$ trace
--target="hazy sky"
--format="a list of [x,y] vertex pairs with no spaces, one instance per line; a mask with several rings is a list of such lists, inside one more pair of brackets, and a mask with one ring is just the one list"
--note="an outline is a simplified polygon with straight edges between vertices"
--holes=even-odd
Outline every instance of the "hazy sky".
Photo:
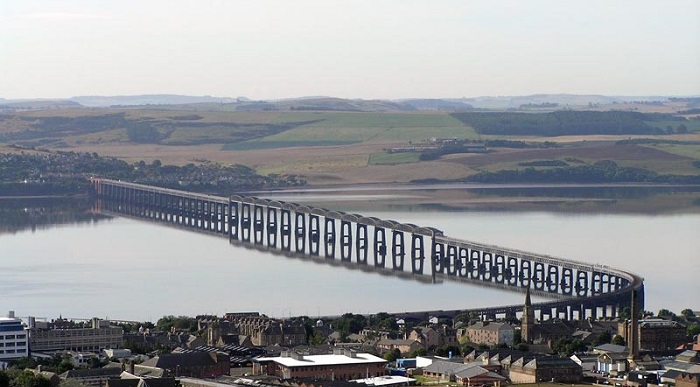
[[22,98],[165,93],[241,97],[263,99],[323,95],[351,98],[459,97],[545,93],[588,93],[618,95],[700,95],[700,0],[621,1],[545,0],[538,1],[402,0],[190,0],[0,0],[0,98]]

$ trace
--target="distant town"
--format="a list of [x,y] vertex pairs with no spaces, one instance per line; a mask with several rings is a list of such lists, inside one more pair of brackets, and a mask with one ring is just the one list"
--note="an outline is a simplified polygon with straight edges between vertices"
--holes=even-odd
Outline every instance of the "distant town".
[[432,316],[425,321],[399,317],[385,313],[366,315],[348,313],[334,317],[298,317],[279,319],[255,312],[236,312],[223,315],[163,316],[156,323],[94,319],[86,321],[57,318],[18,317],[12,310],[0,322],[0,386],[25,387],[116,387],[337,386],[403,386],[408,385],[469,386],[498,386],[535,383],[598,384],[621,386],[668,386],[687,387],[700,385],[700,312],[684,309],[679,314],[663,309],[656,313],[645,311],[633,319],[627,307],[619,313],[620,318],[566,320],[554,318],[536,321],[530,305],[528,292],[521,317],[491,320],[485,315],[467,313],[451,318]]

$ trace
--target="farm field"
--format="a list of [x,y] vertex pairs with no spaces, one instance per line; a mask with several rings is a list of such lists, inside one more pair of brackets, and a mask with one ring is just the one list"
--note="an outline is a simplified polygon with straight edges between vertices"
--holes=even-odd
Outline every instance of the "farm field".
[[[700,131],[694,131],[698,121],[687,121],[689,133],[668,135],[577,135],[548,137],[542,136],[479,135],[474,129],[446,112],[419,112],[395,113],[361,112],[265,111],[243,112],[182,110],[145,108],[121,109],[80,109],[35,111],[0,117],[0,143],[61,151],[92,152],[123,159],[130,162],[160,160],[164,163],[180,165],[209,161],[224,164],[244,164],[263,174],[302,174],[310,184],[348,184],[423,181],[458,181],[480,173],[533,168],[539,170],[590,165],[602,160],[613,160],[621,167],[642,168],[659,174],[700,175],[700,170],[694,162],[700,159]],[[424,144],[432,137],[477,140],[501,140],[557,144],[548,148],[490,148],[487,154],[458,153],[446,155],[430,161],[421,161],[418,153],[386,153],[388,148]],[[616,144],[617,140],[653,139],[658,143]],[[542,160],[559,162],[559,166],[536,164]],[[146,131],[151,137],[134,137],[134,132]]]

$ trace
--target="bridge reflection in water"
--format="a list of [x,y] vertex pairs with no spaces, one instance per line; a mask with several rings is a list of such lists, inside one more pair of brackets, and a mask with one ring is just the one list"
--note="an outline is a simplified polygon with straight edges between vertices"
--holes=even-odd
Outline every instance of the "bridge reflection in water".
[[[244,196],[221,197],[104,179],[92,179],[92,188],[102,211],[142,218],[184,228],[228,237],[231,244],[273,253],[426,282],[453,280],[525,293],[528,288],[532,294],[553,300],[532,305],[539,319],[558,318],[570,319],[616,317],[620,310],[631,305],[633,294],[637,310],[644,310],[644,279],[633,274],[605,266],[588,264],[554,257],[460,240],[446,236],[438,229],[291,203]],[[466,312],[475,312],[491,318],[501,315],[512,317],[523,310],[523,304],[456,310],[435,310],[403,314],[404,317],[451,316]]]

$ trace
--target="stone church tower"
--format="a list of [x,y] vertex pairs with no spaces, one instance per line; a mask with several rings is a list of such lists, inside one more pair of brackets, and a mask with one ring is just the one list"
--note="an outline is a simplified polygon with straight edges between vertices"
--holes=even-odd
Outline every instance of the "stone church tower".
[[522,342],[527,343],[531,343],[533,339],[533,330],[535,322],[534,310],[532,309],[530,291],[529,285],[526,290],[526,294],[522,317],[521,330],[521,336]]

